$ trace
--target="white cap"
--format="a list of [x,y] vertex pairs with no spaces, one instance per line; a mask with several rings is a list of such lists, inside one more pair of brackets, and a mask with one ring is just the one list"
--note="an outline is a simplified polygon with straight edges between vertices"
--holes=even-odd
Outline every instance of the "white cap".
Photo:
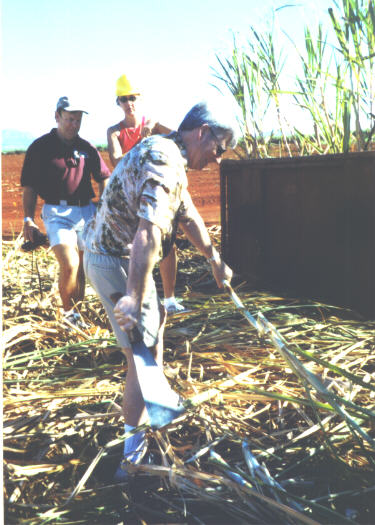
[[77,101],[70,102],[72,101],[65,96],[59,98],[57,103],[56,110],[56,111],[63,110],[71,112],[78,111],[82,112],[87,114],[88,112],[84,109],[82,108],[86,107]]

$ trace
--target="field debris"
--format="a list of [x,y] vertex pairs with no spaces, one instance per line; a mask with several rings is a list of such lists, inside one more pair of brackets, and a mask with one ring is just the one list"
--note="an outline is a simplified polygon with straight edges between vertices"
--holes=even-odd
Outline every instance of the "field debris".
[[[165,372],[171,385],[191,406],[181,417],[162,429],[147,432],[153,463],[135,466],[132,484],[115,485],[112,478],[120,459],[123,445],[123,420],[120,409],[126,364],[110,331],[104,310],[90,286],[80,310],[87,330],[66,330],[57,313],[58,301],[55,260],[45,247],[26,254],[19,249],[20,241],[3,242],[3,384],[4,426],[3,431],[6,523],[36,525],[47,523],[91,524],[132,523],[265,524],[370,523],[375,513],[374,499],[375,429],[375,322],[365,320],[348,311],[314,302],[282,297],[251,289],[247,283],[235,278],[233,288],[251,315],[262,313],[278,331],[292,356],[289,361],[278,351],[267,334],[262,338],[234,306],[229,294],[217,289],[205,260],[179,239],[179,271],[177,292],[191,312],[169,318],[165,335]],[[219,228],[211,229],[219,245]]]

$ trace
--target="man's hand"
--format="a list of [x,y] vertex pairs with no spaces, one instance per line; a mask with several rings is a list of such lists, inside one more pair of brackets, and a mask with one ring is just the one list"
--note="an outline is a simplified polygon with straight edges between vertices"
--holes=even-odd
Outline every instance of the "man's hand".
[[233,272],[230,267],[226,265],[224,261],[217,255],[216,259],[210,262],[212,269],[213,275],[219,288],[223,288],[223,281],[225,280],[230,283],[233,275]]
[[24,223],[23,232],[23,234],[25,241],[37,242],[36,241],[41,232],[40,231],[39,227],[37,226],[33,220],[29,219]]
[[127,331],[133,328],[137,323],[137,319],[139,315],[140,311],[139,305],[131,296],[125,295],[119,299],[114,308],[114,314],[117,321],[120,327],[123,331]]

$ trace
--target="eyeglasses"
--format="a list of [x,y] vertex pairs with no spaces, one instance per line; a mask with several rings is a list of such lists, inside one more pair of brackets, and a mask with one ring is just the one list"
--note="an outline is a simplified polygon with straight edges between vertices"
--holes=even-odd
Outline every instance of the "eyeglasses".
[[225,147],[224,149],[220,142],[218,138],[214,132],[211,127],[209,128],[215,140],[217,145],[216,152],[216,157],[220,157],[225,153],[226,149]]
[[132,102],[134,102],[136,100],[136,96],[135,95],[131,95],[129,96],[119,96],[118,99],[121,103]]

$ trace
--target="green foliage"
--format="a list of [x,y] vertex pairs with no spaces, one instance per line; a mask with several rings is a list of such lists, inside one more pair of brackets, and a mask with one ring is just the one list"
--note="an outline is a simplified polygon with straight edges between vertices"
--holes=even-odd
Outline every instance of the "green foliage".
[[[309,27],[304,28],[304,49],[300,51],[294,43],[301,73],[296,69],[293,87],[284,86],[281,75],[284,66],[283,51],[277,44],[273,29],[262,33],[251,26],[249,31],[250,35],[245,45],[240,47],[234,37],[232,57],[223,59],[217,56],[219,71],[214,70],[214,75],[222,87],[229,89],[240,109],[240,123],[248,157],[265,157],[272,156],[270,136],[264,130],[264,120],[272,113],[280,140],[280,156],[282,150],[292,155],[289,145],[292,139],[297,155],[348,152],[354,141],[357,151],[368,150],[375,128],[375,67],[375,8],[372,0],[343,0],[335,2],[336,9],[328,9],[337,45],[328,47],[327,34],[320,22],[315,32]],[[288,122],[284,108],[294,102],[312,124],[313,134],[307,134]],[[366,138],[364,128],[370,124],[370,131]]]
[[101,152],[103,151],[107,151],[108,149],[107,145],[105,144],[106,145],[100,144],[102,145],[96,145],[97,150]]
[[13,155],[24,154],[25,152],[25,150],[20,150],[16,149],[18,150],[7,151],[3,151],[2,154],[3,155]]
[[342,10],[342,19],[341,26],[332,8],[328,10],[339,45],[337,49],[347,66],[350,80],[350,95],[352,99],[355,118],[355,134],[359,151],[367,148],[360,121],[362,114],[373,115],[375,91],[374,79],[375,71],[374,63],[375,55],[375,12],[372,0],[341,0]]

